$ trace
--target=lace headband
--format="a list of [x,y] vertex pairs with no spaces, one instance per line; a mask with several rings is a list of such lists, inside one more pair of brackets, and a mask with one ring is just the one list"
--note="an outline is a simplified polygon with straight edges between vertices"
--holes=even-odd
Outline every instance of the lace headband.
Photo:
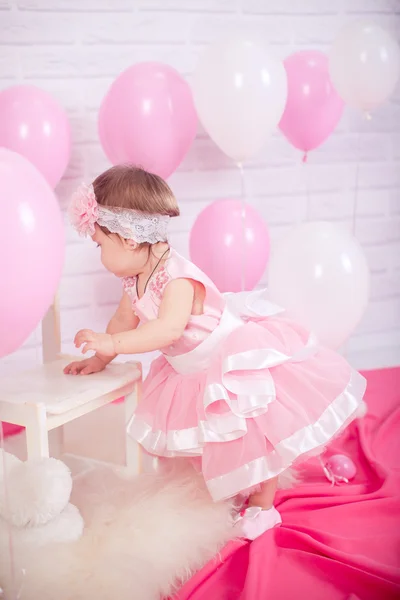
[[72,224],[81,236],[92,236],[95,232],[95,223],[106,228],[112,233],[118,234],[125,239],[131,239],[138,243],[147,242],[151,244],[167,241],[167,230],[170,217],[163,215],[146,213],[129,209],[105,207],[97,203],[94,190],[92,185],[82,184],[74,194],[69,207],[69,216]]

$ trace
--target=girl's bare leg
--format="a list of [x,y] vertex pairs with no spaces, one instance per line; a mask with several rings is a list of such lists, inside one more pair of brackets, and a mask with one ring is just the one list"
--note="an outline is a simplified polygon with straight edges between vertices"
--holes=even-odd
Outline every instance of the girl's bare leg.
[[260,507],[265,510],[270,509],[273,505],[276,491],[277,487],[278,478],[276,477],[261,484],[260,489],[249,497],[249,506],[255,506]]
[[280,525],[282,522],[279,512],[274,508],[274,501],[277,484],[277,478],[273,478],[263,483],[260,487],[258,491],[250,495],[249,500],[249,505],[245,511],[241,513],[241,519],[237,522],[241,537],[253,540],[264,533],[268,530]]

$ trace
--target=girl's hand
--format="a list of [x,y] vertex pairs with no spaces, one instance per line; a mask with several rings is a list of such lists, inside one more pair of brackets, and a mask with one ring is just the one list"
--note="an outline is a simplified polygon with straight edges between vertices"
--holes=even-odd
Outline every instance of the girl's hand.
[[79,348],[83,345],[82,353],[84,354],[91,350],[96,352],[104,356],[110,357],[116,355],[113,338],[111,334],[103,333],[96,333],[91,330],[85,329],[79,331],[76,335],[74,341],[76,347]]
[[71,363],[64,368],[64,374],[75,375],[87,375],[99,372],[105,369],[107,363],[103,361],[97,356],[92,357],[84,360],[79,361],[75,361]]

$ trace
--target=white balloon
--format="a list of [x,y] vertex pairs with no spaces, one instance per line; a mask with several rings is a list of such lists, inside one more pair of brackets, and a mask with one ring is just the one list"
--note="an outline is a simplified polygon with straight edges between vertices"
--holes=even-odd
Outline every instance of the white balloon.
[[311,331],[315,333],[321,343],[329,347],[337,348],[350,336],[361,319],[368,304],[370,281],[369,268],[363,251],[357,240],[348,232],[335,224],[324,222],[304,223],[292,229],[273,250],[269,264],[269,289],[271,300],[287,309],[288,315]]
[[233,37],[210,46],[203,55],[194,74],[192,86],[195,102],[199,117],[205,129],[217,145],[229,156],[239,163],[249,159],[261,149],[272,130],[278,125],[285,107],[287,96],[287,77],[283,63],[270,55],[266,47],[261,41],[245,38]]
[[342,31],[334,43],[330,52],[330,73],[332,81],[337,91],[345,102],[352,106],[367,112],[371,111],[383,103],[393,92],[400,76],[400,49],[395,39],[385,30],[372,22],[362,21],[357,21],[352,23]]

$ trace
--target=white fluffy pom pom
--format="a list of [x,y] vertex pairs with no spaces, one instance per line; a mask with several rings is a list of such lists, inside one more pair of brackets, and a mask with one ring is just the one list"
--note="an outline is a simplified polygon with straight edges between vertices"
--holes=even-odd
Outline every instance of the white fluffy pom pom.
[[[43,547],[49,544],[60,543],[69,543],[74,542],[81,537],[84,527],[83,519],[77,507],[68,503],[64,510],[56,517],[47,523],[38,527],[18,528],[13,528],[13,538],[17,548],[24,548],[27,552],[31,548],[38,548]],[[2,521],[0,518],[0,534],[2,527]]]
[[72,480],[70,471],[64,463],[53,458],[44,458],[36,461],[18,462],[9,470],[7,479],[8,495],[8,512],[3,485],[0,491],[0,515],[16,527],[32,527],[45,524],[62,512],[68,504],[72,488]]

